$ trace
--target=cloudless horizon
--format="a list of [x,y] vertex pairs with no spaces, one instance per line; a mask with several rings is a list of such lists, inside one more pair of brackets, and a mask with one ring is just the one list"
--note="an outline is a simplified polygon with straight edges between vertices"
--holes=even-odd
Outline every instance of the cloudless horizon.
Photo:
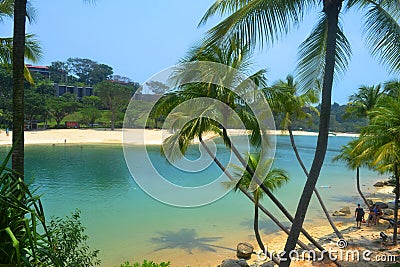
[[[49,65],[55,61],[65,61],[71,57],[87,58],[113,67],[114,74],[128,77],[135,81],[142,83],[156,73],[177,63],[180,58],[184,56],[190,47],[203,37],[205,32],[222,19],[217,17],[210,20],[205,26],[197,27],[200,20],[208,8],[216,1],[214,0],[193,1],[175,0],[168,1],[158,0],[138,1],[124,0],[115,1],[103,0],[96,0],[95,4],[85,4],[83,0],[59,0],[55,1],[45,0],[31,0],[32,4],[37,10],[36,23],[27,26],[27,32],[36,34],[43,48],[43,58],[36,65]],[[386,69],[370,56],[361,38],[361,20],[362,14],[353,12],[342,16],[344,31],[352,46],[353,54],[346,74],[335,82],[333,93],[333,102],[344,104],[348,102],[348,97],[362,85],[371,85],[381,83],[399,76],[389,75]],[[270,84],[279,79],[285,79],[287,74],[294,74],[297,56],[297,48],[310,32],[318,16],[318,11],[313,11],[298,28],[291,31],[288,36],[282,38],[271,47],[256,50],[254,54],[254,71],[265,67],[268,71],[267,76]],[[0,26],[3,32],[12,33],[12,23],[5,23]]]

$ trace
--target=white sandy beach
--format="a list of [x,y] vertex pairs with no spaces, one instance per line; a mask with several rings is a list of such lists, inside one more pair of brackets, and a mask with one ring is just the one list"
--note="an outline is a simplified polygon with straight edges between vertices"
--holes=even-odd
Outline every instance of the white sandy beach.
[[[166,131],[158,130],[128,129],[129,130],[116,129],[112,131],[109,129],[51,129],[53,130],[25,131],[25,144],[71,144],[90,143],[117,144],[122,143],[124,133],[126,142],[137,145],[141,145],[145,144],[152,145],[156,145],[161,144],[163,139],[169,134]],[[11,145],[12,141],[12,132],[7,136],[4,130],[0,132],[0,145]],[[294,135],[315,136],[319,133],[314,132],[298,131],[293,131]],[[229,130],[229,135],[242,135],[246,132],[242,130]],[[335,133],[336,136],[345,136],[356,137],[358,134],[342,133]],[[276,130],[272,132],[272,134],[281,135],[288,135],[287,131]]]

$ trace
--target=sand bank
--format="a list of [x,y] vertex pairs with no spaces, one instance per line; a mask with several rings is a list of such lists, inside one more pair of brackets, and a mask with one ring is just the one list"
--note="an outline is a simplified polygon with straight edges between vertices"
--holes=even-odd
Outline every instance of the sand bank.
[[[166,131],[158,130],[129,129],[127,130],[117,129],[113,131],[109,129],[51,129],[53,130],[25,131],[25,144],[78,144],[91,143],[118,144],[122,143],[124,133],[125,139],[131,144],[140,145],[146,144],[155,145],[161,144],[163,139],[169,135]],[[7,136],[5,131],[0,131],[0,145],[10,145],[12,142],[12,132]],[[294,135],[311,136],[315,136],[318,134],[314,132],[298,131],[294,131]],[[242,135],[247,133],[242,130],[229,130],[229,135]],[[272,132],[272,134],[281,135],[288,135],[287,131],[276,130]],[[340,133],[334,133],[338,136],[347,136],[354,137],[358,134]]]

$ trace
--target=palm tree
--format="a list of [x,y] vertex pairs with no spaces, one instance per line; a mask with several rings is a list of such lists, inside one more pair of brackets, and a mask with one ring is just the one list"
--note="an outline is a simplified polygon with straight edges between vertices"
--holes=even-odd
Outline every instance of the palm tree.
[[[27,0],[7,0],[1,2],[6,4],[10,7],[9,4],[13,4],[11,8],[7,8],[4,10],[12,10],[14,21],[13,34],[12,59],[13,73],[13,132],[12,141],[15,146],[12,157],[12,168],[24,178],[24,101],[24,74],[26,74],[24,60],[26,48],[26,35],[25,30],[26,16],[31,13],[27,11],[27,7],[31,8],[30,4],[27,4]],[[94,2],[94,0],[85,0],[85,2]]]
[[[282,127],[288,130],[292,147],[296,157],[307,178],[308,178],[309,174],[301,158],[296,146],[292,128],[292,123],[293,119],[312,119],[312,114],[305,112],[305,107],[318,114],[318,110],[310,104],[318,102],[317,90],[310,90],[302,94],[298,89],[298,83],[295,82],[293,75],[287,75],[286,81],[280,80],[272,86],[272,90],[274,90],[282,92],[281,102],[274,106],[276,111],[283,114],[283,119],[281,123]],[[334,223],[323,201],[323,200],[316,187],[315,186],[314,192],[327,219],[329,223],[339,239],[345,239]]]
[[399,98],[400,96],[400,80],[399,80],[394,79],[387,82],[385,82],[384,89],[388,96],[395,97]]
[[349,98],[349,102],[346,110],[346,116],[367,117],[367,112],[376,106],[381,97],[385,95],[386,90],[382,90],[380,83],[379,85],[375,86],[361,86],[356,93],[352,94]]
[[356,184],[357,190],[367,207],[370,207],[369,203],[364,195],[361,190],[360,183],[360,168],[364,162],[360,162],[356,160],[352,154],[352,152],[357,144],[357,140],[351,140],[347,145],[342,147],[340,152],[339,155],[338,155],[334,157],[334,161],[342,161],[346,163],[348,168],[352,169],[352,170],[356,169]]
[[[227,16],[224,20],[208,31],[206,45],[215,42],[221,42],[234,36],[243,44],[250,44],[254,47],[257,41],[261,47],[265,43],[272,43],[281,36],[289,31],[293,26],[297,26],[308,12],[318,7],[322,2],[322,14],[311,34],[300,46],[298,73],[300,83],[305,90],[313,89],[318,81],[322,81],[321,108],[319,132],[316,150],[312,165],[298,205],[291,233],[286,243],[285,248],[286,255],[295,248],[296,241],[299,237],[300,229],[304,221],[308,206],[322,167],[326,152],[328,139],[332,88],[334,76],[345,71],[351,51],[349,43],[342,30],[339,19],[343,4],[343,0],[304,1],[306,0],[284,1],[250,0],[226,0],[215,2],[206,13],[200,23],[204,23],[212,16],[216,14]],[[358,9],[366,12],[363,32],[371,54],[379,59],[381,63],[387,66],[390,71],[400,72],[400,46],[398,45],[400,37],[400,27],[398,21],[399,2],[395,1],[381,1],[347,0],[345,9]],[[290,266],[290,258],[286,261],[281,262],[281,266]]]
[[13,132],[12,141],[15,146],[12,157],[12,168],[24,178],[24,62],[25,40],[25,28],[26,14],[27,0],[14,0],[14,21],[13,44],[13,55],[12,59],[13,67]]
[[[226,125],[220,122],[225,120],[227,114],[232,115],[237,114],[247,130],[251,132],[250,139],[251,143],[256,146],[260,146],[261,132],[260,126],[250,108],[245,101],[225,88],[231,86],[216,86],[213,82],[205,83],[190,83],[192,76],[192,71],[187,71],[186,66],[183,71],[177,71],[171,79],[173,83],[179,80],[178,84],[185,84],[185,86],[181,87],[174,91],[166,94],[160,99],[150,115],[151,118],[156,118],[162,115],[165,116],[178,117],[181,119],[176,120],[178,126],[173,126],[173,129],[180,129],[165,142],[163,146],[163,152],[169,159],[174,160],[176,156],[184,154],[191,141],[197,138],[201,139],[201,135],[208,129],[209,132],[214,132],[217,136],[221,136],[227,146],[246,169],[251,174],[262,189],[286,217],[289,221],[293,222],[293,217],[281,203],[261,181],[259,171],[259,169],[254,170],[248,166],[241,154],[226,133]],[[251,51],[245,48],[240,50],[234,42],[230,42],[226,45],[216,46],[210,46],[193,50],[195,57],[187,57],[193,60],[202,59],[226,64],[230,62],[235,62],[235,66],[242,71],[246,69],[241,66],[240,62],[246,62],[245,66],[249,66],[246,54]],[[228,106],[235,112],[227,112],[225,110],[217,115],[219,108],[211,104],[199,113],[198,109],[195,113],[190,105],[185,112],[176,112],[172,116],[169,112],[182,103],[191,99],[204,97],[216,99]],[[264,72],[262,70],[248,76],[256,84],[262,85],[265,80],[262,76]],[[300,230],[309,241],[320,250],[325,250],[302,226]],[[214,77],[212,72],[200,68],[193,71],[201,73],[212,81],[221,77]],[[186,111],[192,114],[196,113],[197,117],[205,116],[206,118],[192,120],[183,118]],[[228,69],[224,82],[231,80],[235,80],[234,73],[229,73]],[[205,105],[200,99],[199,102],[195,102],[196,109]],[[265,90],[269,96],[278,95],[272,90]],[[259,97],[256,92],[246,92],[255,98]],[[192,122],[187,126],[182,124],[182,120],[187,123]],[[238,57],[239,60],[232,60],[232,57]],[[206,119],[208,115],[215,120]],[[218,52],[218,49],[223,49],[225,52]],[[186,77],[184,73],[189,73],[190,77]],[[209,51],[211,55],[203,55]],[[263,104],[262,109],[267,109]],[[181,130],[185,128],[185,133]],[[221,56],[225,54],[230,56]],[[211,125],[204,125],[207,123]]]
[[360,137],[354,141],[353,148],[350,152],[352,157],[357,164],[363,163],[373,169],[382,173],[389,172],[394,174],[396,182],[396,187],[395,192],[396,194],[394,212],[394,219],[395,221],[393,239],[394,243],[397,244],[397,233],[399,186],[400,147],[400,103],[399,99],[394,99],[388,96],[380,105],[372,110],[369,114],[371,118],[370,124],[362,129]]
[[[266,176],[263,180],[263,184],[272,191],[280,187],[289,180],[288,173],[282,169],[274,168],[268,172]],[[266,253],[266,250],[262,241],[259,231],[259,227],[258,223],[259,219],[259,209],[258,205],[263,196],[263,192],[258,185],[252,192],[254,200],[254,219],[253,226],[256,239],[259,246],[264,253]],[[248,172],[242,167],[235,165],[234,164],[233,168],[239,170],[235,174],[238,179],[235,181],[235,191],[240,190],[248,190],[251,186],[253,175]],[[252,153],[247,155],[247,159],[248,165],[252,167],[252,169],[256,169],[258,165],[265,165],[261,168],[269,168],[270,162],[260,160],[260,153]]]
[[[382,89],[380,84],[376,86],[361,86],[356,93],[352,94],[349,98],[349,101],[345,116],[350,117],[351,116],[361,118],[365,118],[368,120],[370,119],[369,112],[378,105],[381,101],[387,97],[387,92],[391,90],[386,85],[384,89]],[[355,144],[352,140],[347,146],[342,147],[340,154],[333,159],[336,160],[340,160],[346,162],[347,166],[352,169],[356,171],[356,184],[357,190],[364,202],[368,207],[370,206],[362,192],[360,186],[360,162],[355,161],[352,157],[351,152]]]

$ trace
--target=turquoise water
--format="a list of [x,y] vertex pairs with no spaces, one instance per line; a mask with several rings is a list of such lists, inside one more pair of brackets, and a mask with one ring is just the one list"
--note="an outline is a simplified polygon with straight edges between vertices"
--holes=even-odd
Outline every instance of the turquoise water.
[[[37,188],[42,197],[47,215],[64,216],[78,208],[82,211],[82,219],[86,226],[92,248],[100,249],[103,266],[115,266],[126,260],[140,260],[144,258],[184,263],[199,267],[199,257],[210,257],[215,254],[223,257],[224,253],[231,253],[228,248],[234,248],[239,241],[246,240],[252,235],[252,217],[253,209],[251,203],[239,193],[232,192],[214,203],[199,208],[177,208],[160,203],[144,193],[131,177],[124,160],[121,146],[115,145],[32,145],[26,147],[26,175],[32,179],[32,186]],[[332,188],[320,188],[320,192],[331,212],[345,205],[355,205],[359,200],[355,186],[355,173],[347,169],[342,163],[332,162],[331,158],[338,153],[339,148],[351,139],[347,137],[330,137],[326,160],[318,184],[320,186],[328,185]],[[291,181],[284,187],[276,191],[276,195],[293,213],[305,181],[305,177],[296,161],[287,136],[278,136],[275,166],[285,168],[291,176]],[[159,147],[150,147],[149,153],[157,168],[173,182],[182,185],[199,185],[208,183],[221,173],[213,164],[201,174],[190,175],[174,169],[161,157]],[[307,136],[298,136],[296,140],[301,155],[307,166],[311,164],[317,137]],[[307,217],[307,222],[322,222],[321,210],[313,198]],[[362,181],[365,192],[377,178],[377,174],[361,169]],[[261,228],[264,234],[271,233],[277,230],[268,219],[262,218]],[[230,155],[222,145],[218,145],[218,156],[224,160]],[[279,218],[283,218],[266,198],[263,203]],[[198,153],[195,148],[189,152],[194,159]]]

